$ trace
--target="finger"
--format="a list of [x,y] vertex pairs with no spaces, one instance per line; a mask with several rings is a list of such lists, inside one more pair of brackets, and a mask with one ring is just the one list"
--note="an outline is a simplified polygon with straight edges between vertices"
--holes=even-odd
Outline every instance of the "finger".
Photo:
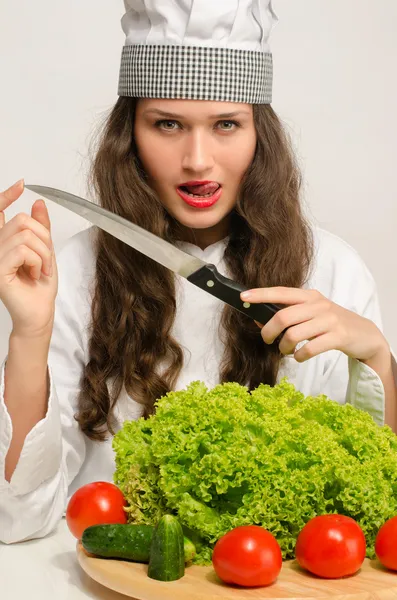
[[298,344],[299,344],[307,340],[311,340],[330,331],[329,327],[323,319],[314,318],[314,319],[298,325],[289,328],[282,337],[279,346],[280,352],[285,355],[293,354]]
[[49,215],[48,210],[46,204],[44,200],[38,200],[33,204],[31,212],[32,218],[40,224],[44,228],[49,232],[49,246],[52,252],[52,257],[50,274],[52,274],[54,267],[55,259],[55,255],[52,241],[51,236],[51,224]]
[[255,303],[263,302],[287,305],[302,303],[306,301],[310,298],[310,291],[298,288],[276,287],[271,288],[258,288],[249,290],[241,293],[241,299],[244,301]]
[[25,213],[20,213],[12,218],[0,231],[0,239],[1,245],[21,231],[30,230],[40,239],[46,244],[48,248],[52,250],[52,242],[50,233],[47,227],[32,217]]
[[20,246],[27,247],[41,257],[42,262],[43,274],[50,276],[52,273],[52,253],[48,246],[34,234],[31,230],[27,229],[15,235],[7,241],[7,243],[1,245],[0,253],[0,257],[13,251],[17,251]]
[[0,229],[4,226],[5,222],[5,216],[3,211],[15,201],[20,197],[24,189],[24,181],[25,180],[21,179],[10,187],[4,191],[0,193]]
[[294,357],[297,362],[302,363],[322,353],[332,350],[337,349],[337,339],[334,333],[325,333],[308,342],[303,346],[295,353]]
[[51,225],[48,210],[44,200],[39,200],[34,203],[32,207],[31,214],[32,218],[38,222],[42,225],[49,231],[51,231]]
[[32,279],[39,280],[41,276],[42,268],[42,260],[39,254],[38,254],[26,246],[20,245],[18,247],[13,249],[6,254],[2,262],[2,270],[6,269],[9,274],[16,273],[20,268],[25,266],[28,267],[29,272]]
[[283,309],[276,313],[268,323],[262,328],[261,335],[266,344],[272,344],[277,337],[288,328],[310,320],[317,316],[321,310],[321,306],[318,304],[306,302],[302,304],[296,304]]

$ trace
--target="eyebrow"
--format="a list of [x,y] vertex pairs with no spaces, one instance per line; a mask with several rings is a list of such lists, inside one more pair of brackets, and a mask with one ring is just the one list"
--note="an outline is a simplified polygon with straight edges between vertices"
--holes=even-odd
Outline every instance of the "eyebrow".
[[[181,119],[186,118],[182,115],[174,113],[162,111],[158,109],[147,109],[143,114],[155,114],[164,118],[177,119]],[[250,113],[248,111],[240,110],[238,111],[209,115],[209,118],[212,119],[218,118],[219,119],[226,119],[235,117],[241,115],[249,116]]]

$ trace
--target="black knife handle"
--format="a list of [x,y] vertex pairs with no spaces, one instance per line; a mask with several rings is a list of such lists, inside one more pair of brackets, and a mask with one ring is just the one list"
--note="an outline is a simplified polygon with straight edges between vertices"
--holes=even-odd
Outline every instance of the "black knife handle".
[[190,282],[238,310],[244,314],[264,325],[270,320],[281,307],[271,303],[264,303],[252,304],[242,301],[240,297],[240,293],[249,289],[221,275],[213,264],[208,264],[191,274],[187,278]]

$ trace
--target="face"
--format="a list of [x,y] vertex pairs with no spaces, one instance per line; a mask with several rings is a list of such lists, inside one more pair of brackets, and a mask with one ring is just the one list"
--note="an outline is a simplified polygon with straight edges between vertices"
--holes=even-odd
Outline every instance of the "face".
[[135,124],[135,135],[140,159],[149,178],[149,182],[165,208],[185,229],[194,230],[198,238],[204,238],[207,232],[212,232],[212,241],[227,235],[228,217],[237,201],[242,178],[253,160],[256,144],[252,105],[212,101],[143,99],[138,101]]

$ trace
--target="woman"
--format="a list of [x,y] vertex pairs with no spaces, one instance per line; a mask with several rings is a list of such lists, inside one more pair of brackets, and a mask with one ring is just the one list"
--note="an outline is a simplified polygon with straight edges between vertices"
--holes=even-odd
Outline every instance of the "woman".
[[[125,420],[150,415],[155,399],[200,378],[210,387],[220,381],[236,381],[254,388],[261,382],[273,384],[285,375],[308,396],[323,393],[339,403],[349,402],[368,412],[380,423],[396,428],[396,392],[390,348],[382,333],[374,280],[355,252],[335,236],[307,226],[299,202],[300,176],[283,129],[270,104],[271,64],[266,41],[274,20],[269,0],[262,0],[260,26],[253,2],[249,11],[239,12],[230,20],[230,4],[221,2],[200,28],[203,12],[173,6],[174,15],[162,15],[159,2],[157,20],[164,19],[164,27],[144,29],[154,20],[151,10],[129,0],[123,24],[128,39],[123,52],[118,100],[106,124],[93,165],[92,182],[102,205],[216,266],[222,273],[251,288],[248,302],[271,302],[286,305],[265,327],[250,320],[103,232],[92,228],[71,239],[58,258],[59,288],[47,210],[42,200],[34,203],[31,216],[18,215],[0,229],[0,296],[13,321],[8,358],[2,375],[0,424],[0,540],[7,543],[48,534],[62,516],[69,495],[86,482],[112,479],[114,468],[111,438]],[[0,195],[1,211],[22,195],[22,181]],[[227,43],[205,40],[206,31],[217,31],[211,17],[230,32]],[[178,27],[185,25],[183,40],[172,46]],[[189,41],[189,27],[196,32],[194,41]],[[203,34],[202,46],[197,41],[197,30]]]

